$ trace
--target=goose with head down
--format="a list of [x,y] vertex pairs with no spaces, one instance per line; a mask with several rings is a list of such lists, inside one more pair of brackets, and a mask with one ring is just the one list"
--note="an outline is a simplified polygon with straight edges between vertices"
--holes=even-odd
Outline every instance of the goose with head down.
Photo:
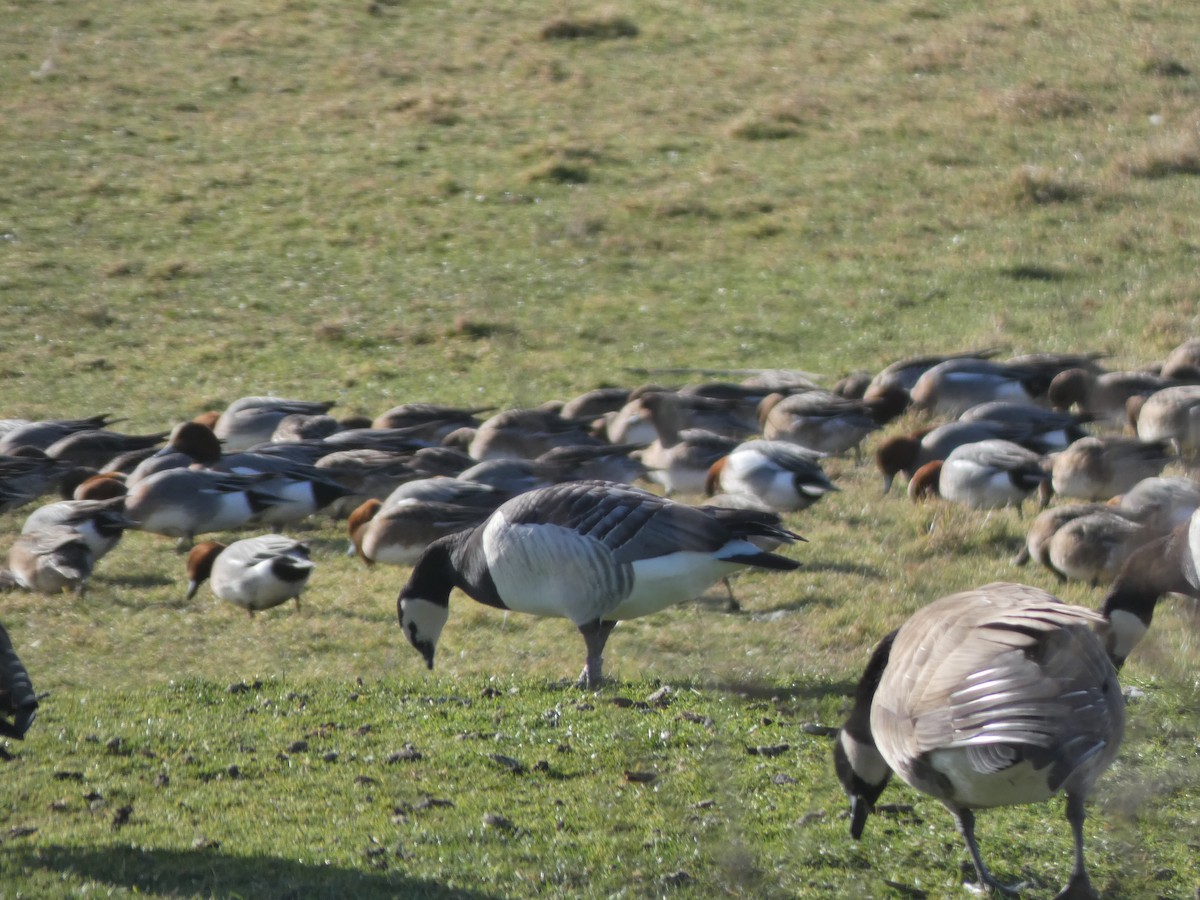
[[602,654],[609,635],[619,620],[648,615],[695,597],[727,575],[747,567],[789,571],[800,565],[791,559],[761,550],[753,541],[761,537],[790,542],[800,538],[782,527],[776,514],[753,510],[690,507],[626,485],[603,482],[568,482],[522,494],[506,502],[478,526],[435,540],[418,560],[397,601],[399,626],[431,669],[439,637],[448,618],[450,592],[457,587],[480,603],[502,609],[570,620],[579,630],[586,644],[586,662],[580,681],[590,687],[601,683]]
[[1094,628],[1103,625],[1103,617],[1091,610],[1065,604],[1044,591],[1024,585],[998,583],[947,596],[921,609],[877,646],[856,691],[853,708],[834,745],[835,770],[851,802],[851,835],[860,839],[869,813],[894,772],[910,785],[942,802],[950,811],[967,846],[980,886],[1011,893],[985,866],[975,836],[975,809],[1040,802],[1065,791],[1067,816],[1075,842],[1074,864],[1070,880],[1058,898],[1096,897],[1084,863],[1084,803],[1095,782],[1115,758],[1124,731],[1124,702],[1114,666]]

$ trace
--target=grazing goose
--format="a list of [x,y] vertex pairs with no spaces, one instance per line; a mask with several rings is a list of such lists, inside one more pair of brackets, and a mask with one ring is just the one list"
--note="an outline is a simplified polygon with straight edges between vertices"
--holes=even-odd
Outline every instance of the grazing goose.
[[353,551],[368,565],[376,563],[401,566],[413,566],[428,546],[439,538],[476,525],[488,516],[494,508],[414,498],[404,498],[386,505],[371,497],[351,513],[346,522]]
[[281,420],[290,414],[319,415],[326,413],[335,403],[294,400],[262,396],[250,396],[241,398],[229,404],[212,425],[212,429],[228,451],[245,450],[256,444],[269,441]]
[[1193,468],[1200,466],[1200,385],[1184,385],[1166,388],[1151,395],[1141,404],[1136,420],[1136,435],[1144,441],[1169,441],[1186,465]]
[[709,471],[705,493],[710,497],[720,490],[729,494],[750,496],[767,508],[780,512],[803,510],[817,502],[826,494],[838,490],[819,465],[820,454],[814,454],[795,444],[785,441],[754,440],[744,442],[713,464]]
[[1166,441],[1145,441],[1123,436],[1089,436],[1077,440],[1054,456],[1051,466],[1051,481],[1055,494],[1061,497],[1099,501],[1108,500],[1132,488],[1143,479],[1159,475],[1171,458]]
[[237,541],[227,546],[215,541],[204,542],[194,547],[187,557],[186,567],[189,580],[186,598],[190,600],[204,581],[210,579],[212,592],[219,598],[243,609],[252,617],[257,612],[275,607],[291,599],[295,600],[296,608],[300,609],[300,596],[314,568],[307,545],[278,534],[269,534]]
[[1178,593],[1200,600],[1200,512],[1194,513],[1189,522],[1179,526],[1169,534],[1149,542],[1131,554],[1110,587],[1100,609],[1109,621],[1107,644],[1110,655],[1119,668],[1150,627],[1157,601],[1167,593]]
[[8,633],[0,624],[0,735],[17,740],[22,740],[35,719],[39,703],[27,671],[15,651]]
[[1065,604],[1044,591],[1024,585],[999,583],[948,596],[921,609],[876,648],[856,691],[854,706],[834,745],[835,769],[851,803],[851,835],[860,839],[868,814],[894,772],[910,785],[942,802],[954,817],[974,865],[980,885],[1010,893],[985,867],[974,835],[974,809],[1041,802],[1065,790],[1066,814],[1075,840],[1074,867],[1060,898],[1095,897],[1084,863],[1083,840],[1084,803],[1094,783],[1114,760],[1124,731],[1124,702],[1115,669],[1094,629],[1104,618],[1091,610]]
[[761,537],[791,542],[800,538],[782,527],[776,514],[747,510],[689,507],[628,486],[602,482],[569,482],[522,494],[505,503],[478,526],[437,540],[423,554],[397,599],[398,617],[402,631],[432,669],[437,641],[447,620],[449,596],[455,586],[485,605],[543,616],[568,618],[579,630],[586,644],[586,662],[580,682],[592,688],[602,680],[602,650],[618,620],[648,615],[697,596],[725,576],[749,566],[786,571],[798,568],[799,562],[761,550],[752,541]]

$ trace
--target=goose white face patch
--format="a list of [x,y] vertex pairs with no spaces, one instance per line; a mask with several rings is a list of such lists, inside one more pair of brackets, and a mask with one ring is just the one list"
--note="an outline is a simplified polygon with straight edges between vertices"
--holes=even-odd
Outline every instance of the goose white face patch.
[[408,639],[426,658],[427,663],[432,667],[433,653],[449,614],[448,607],[418,598],[406,598],[400,601],[401,611],[401,628]]
[[1112,611],[1109,616],[1108,649],[1110,655],[1121,660],[1126,659],[1145,635],[1148,630],[1145,624],[1137,615],[1123,610],[1118,609]]
[[869,785],[881,785],[890,775],[892,771],[876,747],[856,740],[843,729],[839,732],[838,739],[855,774]]

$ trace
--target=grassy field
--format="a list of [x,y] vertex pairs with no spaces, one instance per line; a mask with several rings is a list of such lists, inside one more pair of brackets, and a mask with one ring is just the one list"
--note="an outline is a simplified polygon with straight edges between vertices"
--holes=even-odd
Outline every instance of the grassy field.
[[[1185,5],[1152,0],[1008,2],[570,4],[292,0],[134,3],[0,1],[0,416],[61,417],[111,411],[127,432],[156,430],[249,393],[337,400],[336,414],[376,414],[402,401],[531,405],[605,384],[700,380],[701,374],[786,366],[833,379],[916,353],[994,346],[1019,352],[1106,350],[1113,368],[1146,364],[1200,331],[1200,221],[1194,211],[1200,160],[1200,23]],[[788,522],[810,540],[788,552],[806,563],[798,573],[739,577],[743,614],[726,614],[721,594],[618,628],[606,660],[618,683],[592,695],[562,685],[582,664],[582,642],[565,623],[499,615],[458,596],[431,675],[393,624],[403,570],[365,567],[347,555],[340,524],[318,520],[306,529],[318,566],[304,604],[248,619],[204,590],[187,604],[182,563],[169,540],[133,533],[103,562],[85,600],[4,594],[0,613],[46,702],[31,734],[0,763],[0,894],[6,896],[427,897],[594,896],[954,896],[967,855],[941,807],[900,787],[858,845],[850,840],[824,728],[837,725],[871,645],[913,610],[942,594],[998,579],[1024,579],[1091,606],[1100,593],[1010,565],[1029,520],[883,498],[872,468],[839,458],[826,467],[843,491]],[[1170,601],[1121,678],[1135,690],[1125,747],[1094,801],[1087,848],[1095,882],[1109,897],[1194,897],[1200,884],[1200,692],[1195,604]],[[1050,897],[1069,872],[1070,836],[1058,804],[980,815],[982,850],[997,874]],[[0,518],[0,550],[19,529],[25,510]]]

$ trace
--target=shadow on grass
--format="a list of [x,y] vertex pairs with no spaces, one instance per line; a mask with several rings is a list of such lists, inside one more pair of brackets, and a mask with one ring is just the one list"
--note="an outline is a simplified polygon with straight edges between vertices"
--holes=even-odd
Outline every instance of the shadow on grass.
[[230,855],[212,847],[192,850],[153,849],[116,846],[88,849],[50,845],[16,854],[10,853],[8,871],[25,869],[52,872],[63,877],[94,882],[150,895],[201,896],[216,898],[255,898],[259,900],[312,900],[316,898],[431,898],[435,900],[486,900],[501,895],[450,888],[426,879],[411,878],[399,871],[366,872],[342,867],[318,865],[277,858]]

